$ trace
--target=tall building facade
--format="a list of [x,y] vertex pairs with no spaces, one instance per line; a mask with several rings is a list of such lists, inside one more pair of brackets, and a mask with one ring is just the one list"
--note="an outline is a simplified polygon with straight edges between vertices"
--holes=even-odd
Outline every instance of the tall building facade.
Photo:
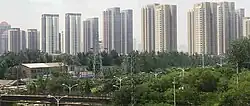
[[194,23],[195,25],[194,21],[195,23],[195,19],[194,15],[195,16],[194,14],[195,8],[191,9],[190,9],[187,14],[187,25],[188,39],[188,51],[189,55],[195,54],[196,53],[195,49],[196,51],[195,41],[195,37],[194,39],[195,33],[195,27]]
[[21,45],[20,43],[21,47],[21,50],[26,50],[26,31],[22,30],[21,30],[20,34],[21,38]]
[[10,25],[6,22],[1,22],[0,25],[0,54],[2,54],[8,51],[8,31],[11,27],[11,25]]
[[121,53],[123,54],[127,54],[133,51],[133,10],[129,9],[127,10],[125,10],[121,11]]
[[52,54],[60,52],[59,49],[59,36],[58,38],[59,34],[59,15],[57,14],[43,14],[41,20],[41,29],[40,44],[40,48],[41,50],[50,54]]
[[245,37],[250,38],[250,17],[244,17],[243,20],[243,37]]
[[113,7],[115,8],[110,8],[103,12],[103,40],[104,48],[108,50],[108,51],[115,50],[119,53],[121,53],[121,17],[120,8],[118,7]]
[[37,29],[27,29],[27,42],[26,47],[31,50],[39,50],[39,45],[37,44],[39,44],[38,40],[39,38]]
[[64,44],[65,40],[65,38],[63,30],[60,34],[59,32],[59,50],[63,53],[65,53],[65,42]]
[[81,14],[77,13],[67,13],[65,16],[65,40],[64,38],[65,42],[65,53],[66,53],[70,54],[75,55],[79,52],[80,52],[80,48],[81,26]]
[[216,38],[217,30],[217,16],[216,18],[217,10],[217,3],[209,2],[203,2],[201,3],[195,4],[193,8],[188,12],[188,27],[187,25],[188,31],[188,51],[190,55],[193,54],[197,53],[200,54],[210,54],[212,55],[217,54],[217,36]]
[[167,5],[163,4],[165,5],[159,5],[155,7],[155,50],[153,51],[160,52],[164,52],[177,51],[177,6],[175,5]]
[[142,36],[141,34],[142,38],[142,43],[143,51],[149,51],[147,52],[155,51],[155,7],[161,4],[151,4],[153,5],[148,5],[143,8],[142,9]]
[[221,55],[222,55],[226,53],[227,49],[229,49],[230,43],[234,40],[236,39],[236,20],[235,3],[233,2],[219,2],[217,8],[217,35],[218,53],[216,54]]
[[63,52],[64,53],[63,49],[62,48],[62,33],[59,33],[59,37],[58,35],[59,39],[59,51]]
[[236,39],[240,39],[243,38],[243,19],[245,16],[245,9],[241,8],[239,9],[237,9],[236,12]]
[[8,51],[10,51],[16,53],[20,52],[21,50],[22,45],[21,44],[21,35],[20,28],[12,28],[8,30]]
[[[83,46],[83,52],[87,52],[86,53],[90,51],[94,51],[95,53],[99,52],[100,47],[99,42],[99,27],[98,27],[99,25],[98,18],[90,18],[84,21],[83,22],[83,41],[82,39],[83,43],[82,42]],[[91,50],[92,49],[94,50]]]
[[224,55],[227,51],[232,41],[242,38],[243,34],[243,22],[243,18],[245,15],[245,10],[241,8],[241,9],[236,10],[235,7],[235,3],[233,2],[204,2],[196,4],[195,4],[193,9],[191,9],[188,13],[188,36],[189,54],[193,54],[196,53],[201,54],[220,55]]

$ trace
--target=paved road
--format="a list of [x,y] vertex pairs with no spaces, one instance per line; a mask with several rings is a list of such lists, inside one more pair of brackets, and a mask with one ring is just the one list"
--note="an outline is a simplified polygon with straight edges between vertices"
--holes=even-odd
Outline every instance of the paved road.
[[[50,98],[46,95],[2,95],[2,97],[0,97],[0,100],[1,98],[2,102],[6,102],[21,103],[36,103],[37,101],[41,101],[45,103],[54,103],[57,101],[53,98]],[[94,104],[98,105],[103,104],[109,104],[111,102],[111,98],[107,97],[85,97],[73,96],[69,96],[64,98],[59,102],[66,103],[73,103],[90,104]],[[56,96],[56,98],[60,98],[60,96]]]

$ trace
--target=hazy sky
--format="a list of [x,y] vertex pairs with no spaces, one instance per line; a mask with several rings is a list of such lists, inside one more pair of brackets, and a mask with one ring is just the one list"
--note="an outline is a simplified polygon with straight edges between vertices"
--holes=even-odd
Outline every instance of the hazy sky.
[[[25,30],[29,28],[36,28],[40,30],[40,22],[41,14],[46,13],[56,13],[60,14],[60,31],[64,31],[64,14],[68,12],[77,12],[82,13],[82,20],[87,18],[96,17],[96,16],[100,18],[99,24],[102,25],[102,11],[106,9],[111,7],[118,6],[122,9],[134,9],[134,35],[138,44],[140,44],[141,40],[141,7],[145,6],[145,5],[154,3],[169,4],[176,4],[178,8],[178,50],[183,51],[187,51],[188,46],[187,45],[187,30],[186,26],[187,26],[186,22],[187,18],[186,16],[188,9],[192,8],[194,3],[198,3],[204,1],[223,1],[221,0],[0,0],[0,21],[6,21],[14,27],[19,27]],[[236,1],[236,8],[246,8],[246,16],[250,16],[249,11],[250,13],[250,5],[249,7],[250,1],[248,0],[229,0],[232,1]],[[102,30],[100,34],[102,37]],[[102,29],[100,26],[100,30]]]

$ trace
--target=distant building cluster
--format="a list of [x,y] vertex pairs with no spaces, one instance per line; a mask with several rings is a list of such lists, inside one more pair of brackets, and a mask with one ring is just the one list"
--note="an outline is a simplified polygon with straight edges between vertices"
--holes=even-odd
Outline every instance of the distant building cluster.
[[41,32],[36,29],[27,29],[27,31],[21,30],[21,28],[13,28],[6,22],[2,22],[0,25],[0,52],[1,54],[9,51],[17,53],[21,51],[26,49],[39,50],[46,52],[50,54],[54,54],[65,53],[75,55],[80,52],[87,52],[92,51],[96,53],[107,49],[108,51],[115,50],[121,54],[127,54],[133,51],[133,10],[130,9],[121,11],[119,7],[117,7],[108,9],[103,12],[103,41],[99,40],[99,17],[89,18],[82,21],[80,13],[65,13],[65,30],[60,32],[59,29],[59,14],[42,14],[41,21]]
[[237,39],[239,39],[245,37],[249,37],[249,34],[248,36],[250,30],[249,23],[250,22],[248,17],[245,17],[245,10],[241,8],[242,9],[235,9],[235,3],[233,2],[204,2],[196,4],[195,4],[193,8],[189,10],[188,15],[188,44],[189,48],[188,49],[189,54],[193,54],[197,53],[199,54],[220,55],[224,55],[227,51],[229,48],[231,42]]
[[[121,10],[120,7],[112,7],[114,8],[109,8],[103,11],[102,26],[100,26],[98,17],[88,18],[82,21],[81,13],[65,13],[65,31],[59,31],[59,14],[42,14],[41,21],[41,31],[34,29],[27,29],[26,31],[19,28],[13,28],[6,22],[0,23],[0,52],[1,54],[9,51],[18,52],[25,49],[40,50],[52,54],[65,53],[75,55],[79,52],[87,52],[92,51],[96,53],[105,50],[109,51],[114,50],[121,54],[127,54],[131,52],[135,49],[135,44],[137,40],[134,39],[133,14],[133,10],[131,9]],[[250,37],[250,17],[245,17],[245,11],[243,8],[235,9],[235,2],[202,2],[194,5],[192,9],[189,10],[187,14],[188,44],[188,51],[190,55],[197,53],[199,54],[220,55],[224,55],[229,47],[230,43],[235,40],[245,37]],[[177,5],[161,4],[149,4],[141,8],[141,49],[142,51],[149,52],[153,51],[158,52],[168,52],[177,51]],[[99,27],[102,27],[102,36],[100,38]]]

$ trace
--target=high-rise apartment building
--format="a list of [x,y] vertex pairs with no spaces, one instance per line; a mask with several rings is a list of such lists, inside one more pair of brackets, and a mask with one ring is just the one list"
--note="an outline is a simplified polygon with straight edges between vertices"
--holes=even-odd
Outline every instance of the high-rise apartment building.
[[64,48],[65,53],[66,53],[70,54],[75,55],[79,52],[80,52],[80,47],[81,31],[81,14],[79,13],[67,13],[65,16],[65,40],[64,38],[65,42],[64,41],[65,45],[65,50]]
[[218,53],[216,54],[221,55],[222,55],[226,53],[227,49],[229,49],[230,43],[234,40],[236,39],[236,18],[235,7],[235,3],[233,2],[219,2],[217,8],[217,38],[218,50],[217,48]]
[[230,45],[231,42],[237,39],[242,38],[243,34],[243,18],[245,15],[245,10],[241,8],[241,9],[236,10],[235,7],[235,3],[233,2],[202,2],[204,3],[199,3],[195,5],[193,9],[188,12],[188,36],[189,54],[193,54],[196,53],[201,54],[220,55],[224,55],[227,51],[229,49]]
[[20,33],[20,28],[12,28],[8,30],[8,51],[10,51],[16,53],[20,52],[21,50],[22,45],[21,44],[21,33],[20,35],[21,31]]
[[2,54],[8,51],[8,31],[11,27],[11,25],[10,25],[6,22],[1,22],[0,25],[0,54]]
[[26,31],[22,30],[21,30],[20,34],[21,38],[21,43],[20,41],[21,45],[20,43],[21,47],[21,50],[26,50]]
[[239,9],[237,9],[236,12],[236,39],[244,38],[243,37],[243,19],[245,16],[245,9],[241,8]]
[[143,8],[142,9],[142,36],[141,34],[142,38],[142,41],[143,51],[149,51],[147,52],[155,51],[155,7],[161,4],[151,4],[153,5],[148,5]]
[[108,50],[108,51],[115,50],[119,53],[121,53],[121,17],[120,8],[118,7],[113,7],[115,8],[110,8],[103,12],[103,40],[104,48]]
[[216,38],[217,30],[217,16],[216,18],[217,10],[217,3],[209,2],[203,2],[194,5],[193,9],[189,10],[188,15],[188,24],[187,28],[188,28],[188,49],[189,54],[196,54],[194,53],[203,54],[217,54],[217,36]]
[[62,48],[62,33],[59,33],[59,37],[58,35],[59,39],[59,51],[63,52],[64,53],[63,49]]
[[65,40],[64,32],[63,31],[60,33],[59,42],[60,40],[59,45],[60,49],[62,53],[65,53],[65,42],[64,44]]
[[83,43],[82,42],[83,46],[83,52],[87,52],[86,53],[90,51],[94,51],[95,53],[99,52],[99,47],[100,49],[99,42],[99,30],[98,26],[99,26],[98,18],[90,18],[84,21],[83,22],[83,41],[82,39]]
[[40,44],[40,48],[41,50],[50,54],[52,54],[60,52],[59,49],[59,36],[58,38],[59,34],[59,15],[57,14],[43,14],[41,20],[41,29]]
[[159,5],[155,7],[155,50],[153,51],[160,52],[164,52],[177,51],[177,9],[176,5],[168,5],[162,4],[164,5]]
[[39,38],[37,29],[27,29],[27,40],[26,44],[27,42],[26,46],[28,49],[33,50],[39,50],[39,46],[37,45],[39,44],[38,40]]
[[250,38],[250,17],[244,17],[243,20],[243,37],[245,37]]
[[125,10],[121,11],[121,53],[123,54],[127,54],[133,51],[133,10],[129,9],[127,10]]

